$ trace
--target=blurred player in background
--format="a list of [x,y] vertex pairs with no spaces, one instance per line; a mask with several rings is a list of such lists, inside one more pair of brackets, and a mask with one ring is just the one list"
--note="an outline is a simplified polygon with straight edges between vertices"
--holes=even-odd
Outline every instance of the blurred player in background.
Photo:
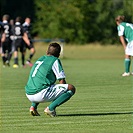
[[11,48],[12,50],[12,40],[10,39],[11,33],[12,35],[11,30],[11,25],[9,23],[9,15],[5,14],[7,15],[3,15],[2,21],[3,19],[3,24],[5,36],[4,40],[2,36],[2,40],[3,40],[1,44],[2,46],[2,56],[1,54],[3,62],[3,67],[7,66],[6,65],[10,66],[9,62],[10,62],[11,57],[12,53]]
[[[124,48],[125,52],[125,61],[124,59],[125,67],[125,72],[121,75],[124,76],[129,76],[130,74],[131,57],[132,55],[133,57],[133,24],[125,22],[124,23],[125,17],[123,16],[117,16],[115,20],[117,25],[118,33],[119,39],[120,37],[120,42],[121,42]],[[133,76],[133,73],[132,74]]]
[[26,45],[30,45],[30,42],[28,38],[27,34],[24,30],[21,24],[21,17],[17,17],[15,21],[15,24],[13,28],[13,38],[14,52],[14,63],[13,68],[17,68],[19,67],[18,56],[18,51],[19,49],[21,53],[22,65],[24,68],[25,64],[25,62],[24,64],[25,60],[25,54],[24,49],[25,51],[25,46],[23,42],[23,40],[28,44]]
[[22,25],[28,36],[28,38],[30,41],[30,45],[27,45],[25,42],[26,48],[28,48],[30,50],[30,54],[28,60],[27,58],[26,64],[28,64],[30,66],[34,65],[31,63],[31,60],[34,54],[35,54],[35,50],[32,40],[30,32],[31,28],[31,19],[27,17],[25,20],[26,21],[22,24],[24,25]]
[[13,28],[14,24],[14,19],[10,19],[10,22],[9,22],[12,28]]
[[[73,96],[75,92],[75,88],[74,86],[70,84],[66,84],[65,77],[65,73],[64,73],[62,65],[59,59],[58,58],[60,54],[61,48],[59,44],[57,43],[51,43],[48,48],[47,53],[47,55],[45,55],[39,58],[35,63],[32,68],[30,72],[29,78],[26,86],[25,87],[26,95],[27,97],[32,103],[30,110],[31,115],[35,116],[39,116],[39,114],[37,110],[37,106],[42,102],[52,102],[46,109],[45,107],[44,113],[52,117],[54,117],[56,116],[56,112],[55,110],[57,106],[59,106],[67,101]],[[59,80],[59,84],[55,84],[56,80]]]
[[0,20],[0,55],[2,53],[1,46],[1,38],[4,31],[3,24]]
[[[9,24],[10,22],[11,28],[12,34],[13,34],[14,21],[14,19],[10,19]],[[10,37],[12,41],[12,54],[14,51],[14,38]],[[13,35],[11,35],[11,36],[12,36]]]

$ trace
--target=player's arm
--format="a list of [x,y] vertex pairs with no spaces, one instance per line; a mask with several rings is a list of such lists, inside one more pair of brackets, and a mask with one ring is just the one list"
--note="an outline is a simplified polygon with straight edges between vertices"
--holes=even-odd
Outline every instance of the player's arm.
[[58,80],[60,84],[66,84],[65,75],[64,71],[62,67],[62,65],[59,59],[55,61],[52,67],[52,69],[55,75],[57,80]]
[[122,36],[120,36],[120,41],[122,44],[124,48],[125,49],[126,49],[126,45],[127,45],[124,37]]
[[6,37],[5,33],[3,33],[1,38],[1,42],[4,42],[6,38]]
[[30,44],[30,39],[29,41],[28,36],[26,32],[25,32],[23,36],[23,39],[29,47]]

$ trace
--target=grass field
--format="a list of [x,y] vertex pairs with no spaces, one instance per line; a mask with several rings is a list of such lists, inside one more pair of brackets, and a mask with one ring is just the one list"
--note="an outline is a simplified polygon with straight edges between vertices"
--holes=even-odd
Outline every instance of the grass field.
[[[65,45],[64,48],[64,59],[61,59],[66,74],[66,78],[67,82],[75,85],[77,89],[76,93],[68,102],[57,108],[57,117],[53,118],[46,116],[43,112],[44,108],[50,103],[43,103],[39,105],[38,110],[41,115],[40,117],[32,117],[29,113],[30,102],[28,100],[25,95],[24,87],[27,81],[30,69],[29,67],[23,68],[13,69],[12,67],[8,68],[2,68],[1,64],[0,77],[0,133],[24,133],[28,132],[33,133],[133,133],[133,115],[132,117],[133,109],[133,77],[121,77],[122,72],[124,72],[123,59],[123,48],[120,46],[108,46],[102,47],[98,45],[83,46]],[[34,60],[45,53],[47,45],[40,44],[36,44],[36,55],[34,56]]]

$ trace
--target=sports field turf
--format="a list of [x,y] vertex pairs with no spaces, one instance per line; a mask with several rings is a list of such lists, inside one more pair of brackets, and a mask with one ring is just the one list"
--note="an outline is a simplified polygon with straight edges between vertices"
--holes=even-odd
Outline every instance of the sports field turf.
[[[57,117],[53,118],[46,116],[43,112],[44,108],[50,103],[43,103],[39,105],[38,110],[41,115],[40,117],[34,117],[29,114],[30,103],[25,95],[24,87],[27,81],[30,69],[29,67],[23,68],[13,69],[11,65],[11,67],[2,68],[2,64],[0,71],[0,133],[62,133],[132,133],[133,131],[133,76],[127,77],[123,77],[120,75],[124,72],[123,59],[123,48],[118,46],[109,46],[103,47],[99,46],[64,46],[64,59],[61,59],[65,70],[67,83],[70,83],[75,85],[77,89],[76,93],[68,102],[57,108]],[[45,53],[47,45],[38,44],[36,47],[36,54],[34,60]]]

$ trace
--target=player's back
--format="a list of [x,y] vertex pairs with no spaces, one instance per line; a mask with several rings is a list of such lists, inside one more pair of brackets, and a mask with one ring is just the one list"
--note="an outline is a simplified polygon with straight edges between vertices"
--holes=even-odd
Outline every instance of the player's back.
[[19,23],[15,23],[15,25],[13,27],[13,35],[14,35],[18,38],[22,38],[22,37],[24,33],[24,31],[22,25]]
[[30,37],[31,39],[31,34],[30,33],[31,29],[31,25],[30,25],[25,22],[25,23],[22,24],[24,30],[27,34],[29,39]]
[[58,58],[53,56],[42,56],[42,57],[38,59],[32,67],[32,70],[31,68],[29,79],[26,86],[26,90],[27,94],[35,93],[37,91],[41,91],[41,90],[46,88],[55,83],[56,79],[56,77],[52,69],[52,67],[55,61],[59,59]]
[[124,28],[124,35],[127,41],[129,42],[133,40],[133,24],[131,23],[122,22],[120,25],[121,26],[125,27]]
[[4,22],[3,24],[4,32],[6,36],[6,37],[10,37],[11,33],[12,35],[11,30],[11,26],[8,22]]

